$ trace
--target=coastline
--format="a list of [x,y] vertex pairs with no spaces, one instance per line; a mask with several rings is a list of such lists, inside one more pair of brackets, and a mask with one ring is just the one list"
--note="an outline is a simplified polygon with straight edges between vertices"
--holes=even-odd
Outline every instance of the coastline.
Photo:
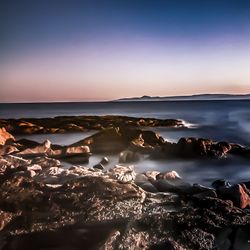
[[[227,158],[231,155],[250,159],[250,149],[240,145],[228,142],[217,142],[202,138],[180,138],[176,144],[168,142],[155,132],[146,129],[150,127],[166,126],[174,129],[183,128],[183,123],[179,120],[164,120],[149,118],[137,118],[121,116],[77,116],[42,119],[1,120],[1,132],[2,140],[0,164],[1,168],[0,177],[0,213],[2,220],[0,237],[3,241],[4,249],[36,249],[41,246],[48,247],[44,242],[48,239],[60,249],[68,249],[72,246],[79,250],[83,244],[91,249],[127,249],[128,243],[133,248],[160,249],[164,247],[170,249],[211,249],[216,246],[220,248],[230,245],[248,246],[250,219],[249,209],[250,205],[250,181],[231,185],[223,180],[214,180],[210,187],[186,182],[175,170],[165,172],[149,171],[137,173],[133,165],[140,160],[141,155],[159,159],[184,159],[197,158],[203,160],[210,158],[220,159]],[[75,131],[77,125],[77,131],[84,129],[96,129],[97,133],[67,146],[54,145],[47,139],[43,144],[25,139],[15,141],[14,134],[59,133],[66,133]],[[94,153],[102,153],[104,158],[97,165],[90,167],[83,166]],[[109,159],[105,158],[107,153],[114,153],[118,155],[120,164],[111,168],[106,167]],[[63,161],[68,161],[73,165],[67,169],[63,167]],[[70,235],[74,242],[67,239],[66,235]]]

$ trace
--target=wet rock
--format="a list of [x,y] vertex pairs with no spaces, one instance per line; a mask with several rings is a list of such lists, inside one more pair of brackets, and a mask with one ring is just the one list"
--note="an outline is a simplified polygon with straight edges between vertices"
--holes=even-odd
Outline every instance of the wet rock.
[[139,153],[128,150],[126,150],[122,151],[119,155],[119,162],[122,163],[129,163],[139,161],[141,157]]
[[4,145],[7,141],[15,141],[15,138],[9,133],[8,133],[4,127],[0,127],[0,145]]
[[245,208],[250,206],[250,193],[249,191],[244,184],[239,184],[229,187],[221,187],[217,189],[217,193],[219,198],[226,200],[231,200],[235,206],[242,208]]

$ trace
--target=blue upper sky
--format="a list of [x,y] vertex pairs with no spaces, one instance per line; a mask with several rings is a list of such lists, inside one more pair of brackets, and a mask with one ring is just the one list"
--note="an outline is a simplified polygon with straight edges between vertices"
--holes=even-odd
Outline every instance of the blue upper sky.
[[[3,90],[0,95],[0,101],[45,101],[68,100],[102,100],[137,95],[179,95],[206,92],[245,93],[250,92],[250,75],[249,71],[250,61],[250,1],[230,0],[174,0],[156,1],[136,0],[132,1],[42,0],[21,1],[6,0],[0,2],[0,30],[1,34],[0,43],[0,79]],[[21,92],[13,94],[13,88],[21,87]],[[51,95],[44,91],[44,87],[51,87]]]

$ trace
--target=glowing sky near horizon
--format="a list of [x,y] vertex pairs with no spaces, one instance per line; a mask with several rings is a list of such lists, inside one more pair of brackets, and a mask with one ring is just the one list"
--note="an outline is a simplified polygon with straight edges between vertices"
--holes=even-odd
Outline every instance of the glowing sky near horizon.
[[230,0],[214,0],[138,1],[96,1],[64,0],[22,1],[6,0],[0,2],[0,31],[3,35],[0,39],[0,102],[74,101],[109,100],[124,97],[147,95],[157,96],[184,95],[203,93],[250,93],[250,1]]

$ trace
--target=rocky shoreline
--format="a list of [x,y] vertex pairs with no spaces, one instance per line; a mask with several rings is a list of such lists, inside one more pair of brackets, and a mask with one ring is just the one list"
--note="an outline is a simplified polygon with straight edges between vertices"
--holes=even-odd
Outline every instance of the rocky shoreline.
[[[82,118],[55,118],[55,124],[45,119],[0,120],[0,143],[0,249],[7,250],[32,249],[172,249],[176,250],[191,249],[239,249],[244,250],[250,248],[250,181],[232,185],[224,180],[214,180],[210,187],[188,183],[173,170],[168,172],[148,171],[139,174],[134,166],[141,156],[166,159],[213,158],[221,159],[234,155],[250,159],[250,150],[244,146],[227,142],[217,142],[201,138],[182,138],[176,143],[167,142],[159,135],[152,131],[143,129],[141,127],[169,126],[183,126],[175,121],[171,124],[167,122],[160,125],[159,120],[122,117],[114,123],[115,117],[108,116],[104,117],[90,117],[89,127],[81,125],[85,129],[93,129],[98,123],[98,133],[67,146],[55,145],[47,140],[43,143],[39,143],[25,139],[15,140],[15,134],[72,132],[72,129],[61,130],[62,126],[73,121],[75,125],[80,126],[76,121]],[[84,166],[91,156],[100,152],[104,157],[99,163],[91,167]],[[109,159],[105,156],[109,153],[117,154],[120,164],[110,168],[106,167]],[[63,162],[68,162],[72,165],[66,168]],[[22,129],[21,121],[25,124]]]
[[30,134],[53,133],[60,133],[77,132],[81,132],[91,130],[100,130],[113,127],[171,127],[185,127],[183,121],[175,119],[164,119],[166,120],[151,118],[139,118],[123,116],[111,115],[105,116],[59,116],[52,118],[32,118],[10,119],[0,119],[0,127],[4,127],[7,131],[13,134]]

